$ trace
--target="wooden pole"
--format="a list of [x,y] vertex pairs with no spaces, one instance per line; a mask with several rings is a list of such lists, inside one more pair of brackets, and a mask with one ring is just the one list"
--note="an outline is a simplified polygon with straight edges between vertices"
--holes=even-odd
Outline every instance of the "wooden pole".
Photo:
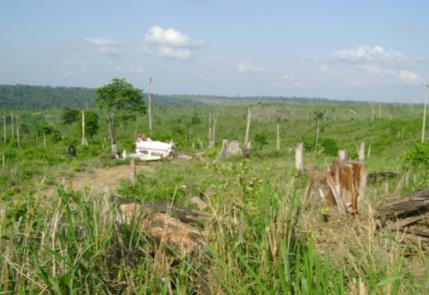
[[246,130],[244,143],[244,147],[247,148],[249,147],[249,135],[250,131],[251,117],[251,112],[250,108],[248,108],[247,121],[246,126]]
[[338,153],[339,160],[344,161],[348,160],[347,159],[347,151],[345,150],[339,150]]
[[20,126],[18,118],[17,117],[16,124],[16,135],[17,143],[17,147],[20,147]]
[[213,132],[212,127],[212,117],[211,113],[209,113],[208,120],[208,144],[209,148],[211,148],[212,132]]
[[315,132],[314,147],[314,151],[317,151],[319,135],[320,125],[319,118],[316,118],[316,125]]
[[86,111],[82,110],[81,115],[81,130],[82,128],[81,132],[82,136],[81,141],[81,145],[88,145],[88,142],[85,135],[85,128],[86,130],[85,121],[85,112]]
[[3,120],[3,141],[5,145],[7,141],[7,134],[6,119],[6,113],[4,113]]
[[279,141],[281,141],[280,136],[280,125],[281,124],[277,123],[276,132],[276,150],[279,151],[280,151],[280,146],[281,142]]
[[11,139],[13,142],[14,138],[14,118],[13,111],[11,111],[11,118],[10,116],[11,120]]
[[426,109],[427,101],[427,97],[425,97],[423,111],[422,125],[421,142],[424,142],[425,141],[425,137],[426,121]]
[[215,142],[216,130],[216,126],[217,120],[215,117],[212,121],[212,127],[211,131],[212,129],[211,136],[211,144],[210,142],[211,148],[213,148],[215,147]]
[[362,142],[359,147],[359,161],[363,162],[365,159],[365,144],[366,143]]
[[148,106],[147,110],[149,123],[149,134],[152,134],[152,100],[151,96],[152,86],[152,79],[150,76],[149,80],[148,93]]
[[295,152],[295,163],[296,169],[300,172],[302,172],[304,168],[304,164],[303,151],[304,144],[303,143],[299,143],[296,145]]

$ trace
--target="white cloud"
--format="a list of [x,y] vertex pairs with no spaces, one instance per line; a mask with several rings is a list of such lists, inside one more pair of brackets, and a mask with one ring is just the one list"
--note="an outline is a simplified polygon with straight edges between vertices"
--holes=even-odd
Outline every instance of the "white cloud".
[[175,48],[166,46],[162,46],[158,48],[157,56],[179,59],[185,59],[189,58],[192,54],[191,50],[190,50],[186,48]]
[[84,41],[89,44],[96,46],[113,46],[118,44],[117,42],[111,39],[94,37],[92,38],[85,38]]
[[114,40],[105,38],[93,37],[91,38],[85,38],[84,41],[88,44],[96,48],[97,52],[101,53],[102,54],[107,54],[114,55],[118,52],[116,47],[119,43]]
[[154,26],[149,29],[149,32],[145,36],[145,40],[150,43],[161,45],[169,47],[175,47],[186,48],[197,47],[201,46],[204,42],[204,40],[194,39],[183,33],[174,29],[175,28],[170,28],[164,29],[158,26]]
[[267,71],[267,68],[257,66],[252,63],[248,60],[243,60],[237,64],[237,70],[240,72],[263,72]]
[[356,69],[361,70],[369,74],[376,75],[390,75],[395,73],[394,71],[380,66],[376,64],[361,64],[363,65],[359,65],[355,66]]
[[345,49],[336,51],[332,54],[333,58],[343,61],[354,62],[396,62],[405,61],[409,58],[403,54],[397,51],[389,49],[386,49],[381,46],[375,46],[361,45],[352,49]]
[[412,71],[408,70],[401,70],[399,73],[399,77],[402,81],[406,83],[415,85],[423,82],[423,79],[416,73]]

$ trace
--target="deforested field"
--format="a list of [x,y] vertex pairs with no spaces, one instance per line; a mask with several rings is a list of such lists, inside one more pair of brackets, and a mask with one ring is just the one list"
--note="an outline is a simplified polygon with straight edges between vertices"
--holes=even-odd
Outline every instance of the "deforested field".
[[[169,98],[160,106],[155,95],[152,111],[152,131],[149,135],[147,112],[118,113],[114,123],[118,158],[112,159],[109,109],[101,103],[49,109],[6,107],[0,112],[2,128],[0,186],[0,293],[5,294],[27,293],[60,294],[389,294],[425,294],[429,292],[429,267],[426,231],[428,217],[418,219],[419,230],[382,225],[396,220],[380,221],[378,208],[389,201],[406,198],[416,192],[428,189],[429,145],[422,138],[422,105],[287,100],[229,99],[223,103],[212,103],[208,97],[191,102],[192,98]],[[330,207],[313,181],[338,157],[338,150],[346,150],[350,160],[358,160],[360,143],[365,143],[365,159],[361,159],[367,176],[364,200],[359,200],[359,212],[342,214],[337,205]],[[151,162],[122,158],[123,151],[132,152],[135,138],[143,133],[155,140],[175,141],[177,154],[174,158]],[[249,108],[251,114],[247,139],[252,145],[243,155],[218,158],[224,139],[237,140],[244,147]],[[303,171],[296,170],[295,146],[303,142]],[[88,145],[82,145],[82,109],[86,118],[85,135]],[[177,107],[168,107],[170,101],[175,101]],[[69,153],[71,144],[77,154]],[[418,214],[426,214],[424,206]]]

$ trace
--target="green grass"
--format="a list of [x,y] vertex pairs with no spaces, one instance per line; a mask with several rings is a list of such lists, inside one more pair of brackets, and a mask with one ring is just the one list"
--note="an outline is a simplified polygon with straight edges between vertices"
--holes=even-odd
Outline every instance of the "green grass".
[[[348,150],[352,157],[356,157],[356,148],[362,141],[371,146],[372,154],[366,162],[368,171],[392,171],[406,173],[400,156],[418,141],[420,129],[419,111],[414,108],[383,104],[384,119],[371,120],[371,106],[366,104],[335,105],[289,104],[276,103],[270,105],[290,113],[290,119],[281,121],[282,149],[275,152],[275,135],[276,121],[252,121],[251,138],[260,133],[266,134],[267,144],[258,147],[248,159],[214,160],[223,138],[243,140],[247,107],[241,105],[211,106],[188,109],[155,111],[153,138],[176,139],[179,151],[187,153],[206,152],[202,160],[163,162],[153,165],[153,172],[140,172],[135,186],[125,180],[114,194],[118,197],[132,198],[145,202],[173,203],[179,206],[197,209],[189,201],[192,196],[208,196],[206,212],[212,217],[204,226],[208,245],[199,253],[182,257],[172,248],[162,248],[141,230],[137,221],[129,226],[116,223],[118,211],[108,195],[95,196],[65,190],[60,184],[60,177],[71,177],[94,166],[107,168],[125,162],[109,160],[109,143],[104,139],[106,127],[101,121],[100,134],[91,140],[88,148],[78,147],[78,158],[70,158],[65,153],[68,144],[79,141],[74,126],[64,126],[59,123],[59,111],[47,112],[48,123],[61,131],[62,139],[57,141],[50,137],[46,149],[34,130],[29,130],[19,148],[14,141],[0,146],[0,154],[5,154],[6,164],[0,175],[0,293],[111,294],[190,294],[209,290],[217,294],[425,294],[429,282],[427,254],[424,249],[399,243],[395,233],[375,233],[366,207],[357,217],[336,218],[334,213],[328,223],[322,221],[323,203],[318,199],[303,199],[307,178],[294,171],[294,145],[300,141],[306,142],[305,162],[308,172],[314,164],[321,170],[336,157],[320,150],[312,151],[314,121],[309,117],[314,111],[329,110],[321,125],[320,139],[333,139],[339,148]],[[429,186],[426,167],[412,168],[400,190],[404,194]],[[367,194],[368,206],[389,198],[403,175],[390,182],[388,194],[381,183],[368,185]],[[198,145],[198,139],[207,144],[207,119],[209,111],[217,116],[217,144],[215,150],[206,150]],[[121,125],[118,133],[120,150],[129,147],[134,136],[134,121]],[[48,197],[39,192],[53,185],[58,192]],[[137,118],[138,131],[147,130],[146,118]],[[192,125],[192,118],[197,113],[202,123]],[[414,256],[406,257],[411,248]]]

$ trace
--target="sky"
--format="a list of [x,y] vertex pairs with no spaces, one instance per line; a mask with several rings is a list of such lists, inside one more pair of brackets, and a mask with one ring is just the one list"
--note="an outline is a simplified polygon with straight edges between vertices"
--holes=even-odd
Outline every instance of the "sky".
[[133,1],[129,0],[63,0],[0,0],[0,84],[18,84],[98,87],[108,83],[114,77],[124,78],[135,86],[147,90],[149,76],[153,79],[153,92],[165,94],[196,94],[242,96],[298,96],[350,100],[410,102],[422,102],[426,92],[422,84],[429,82],[429,1],[401,0],[330,1],[180,0]]

